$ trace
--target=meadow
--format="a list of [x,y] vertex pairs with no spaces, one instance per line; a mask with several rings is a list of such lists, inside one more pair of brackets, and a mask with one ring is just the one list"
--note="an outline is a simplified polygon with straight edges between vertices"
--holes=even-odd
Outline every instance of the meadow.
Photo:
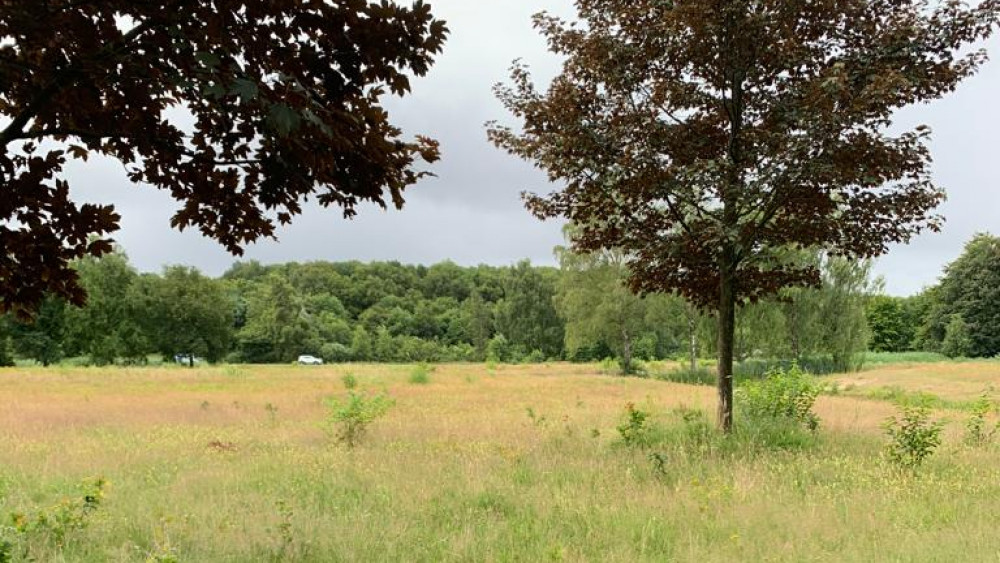
[[[783,441],[745,429],[725,440],[707,429],[715,392],[708,387],[606,375],[593,365],[545,364],[523,366],[458,364],[429,368],[376,365],[179,368],[13,368],[0,371],[0,542],[8,541],[13,560],[72,561],[998,561],[1000,552],[995,516],[1000,513],[1000,446],[964,444],[965,403],[1000,381],[1000,363],[886,363],[857,374],[824,378],[831,390],[815,404],[821,423],[818,433]],[[897,412],[897,403],[918,393],[939,399],[934,415],[947,423],[942,447],[917,471],[902,470],[885,460],[883,421]],[[355,448],[347,448],[324,428],[328,397],[346,398],[345,375],[358,393],[388,395],[395,403]],[[650,442],[643,447],[627,447],[620,431],[629,406],[649,415]]]

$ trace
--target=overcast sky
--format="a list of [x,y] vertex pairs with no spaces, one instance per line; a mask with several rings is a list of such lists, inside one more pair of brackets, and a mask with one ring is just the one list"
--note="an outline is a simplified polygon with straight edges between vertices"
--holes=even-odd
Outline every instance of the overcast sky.
[[[559,61],[546,51],[544,42],[531,27],[530,16],[540,9],[571,16],[570,0],[432,0],[435,14],[448,21],[452,33],[430,76],[416,81],[412,96],[389,103],[394,121],[410,133],[424,133],[442,142],[443,160],[432,167],[437,176],[409,189],[403,212],[364,208],[357,219],[346,223],[338,210],[311,207],[290,226],[279,231],[279,242],[266,241],[249,248],[245,258],[267,263],[322,260],[388,260],[429,264],[449,259],[461,264],[509,264],[525,258],[541,264],[553,264],[552,248],[562,242],[560,223],[537,221],[525,211],[519,197],[521,190],[549,192],[544,174],[487,144],[484,122],[508,117],[491,92],[492,85],[505,79],[512,60],[523,57],[539,80],[546,80],[557,71]],[[949,201],[939,209],[948,220],[943,233],[923,235],[908,246],[895,248],[876,265],[889,294],[910,295],[935,282],[945,264],[957,257],[966,241],[977,231],[1000,233],[1000,147],[994,134],[1000,127],[1000,41],[993,40],[988,47],[997,59],[945,100],[906,110],[899,117],[900,126],[929,125],[933,130],[934,178],[949,191]],[[150,188],[130,185],[116,163],[93,161],[73,165],[70,178],[77,200],[116,204],[124,220],[116,238],[142,271],[157,271],[167,264],[191,264],[214,276],[224,271],[235,258],[195,232],[178,233],[169,229],[169,219],[178,206],[169,197]]]

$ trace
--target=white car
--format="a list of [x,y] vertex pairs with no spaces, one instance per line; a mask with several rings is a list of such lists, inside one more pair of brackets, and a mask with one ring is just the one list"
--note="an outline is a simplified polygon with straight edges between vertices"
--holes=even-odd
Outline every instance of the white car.
[[324,363],[322,359],[315,357],[311,355],[300,355],[297,360],[298,365],[323,365]]

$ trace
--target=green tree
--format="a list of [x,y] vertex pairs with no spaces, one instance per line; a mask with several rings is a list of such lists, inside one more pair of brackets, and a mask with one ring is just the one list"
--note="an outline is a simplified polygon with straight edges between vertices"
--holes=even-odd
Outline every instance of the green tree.
[[562,272],[558,283],[556,301],[560,315],[565,321],[565,338],[567,354],[574,355],[580,348],[593,345],[594,341],[607,343],[620,360],[622,372],[627,375],[633,373],[633,355],[636,344],[646,329],[647,304],[645,299],[631,292],[625,284],[628,274],[623,256],[612,251],[583,255],[561,248],[557,250]]
[[[48,366],[61,360],[63,356],[63,342],[65,326],[66,304],[62,299],[49,296],[42,301],[34,318],[28,321],[14,321],[10,331],[14,350],[21,357],[35,360],[44,366]],[[0,347],[8,344],[5,337],[0,334]]]
[[517,355],[523,357],[537,350],[549,358],[557,358],[562,355],[564,336],[564,328],[554,304],[555,290],[555,282],[559,271],[552,269],[533,268],[529,261],[522,261],[509,270],[504,286],[504,298],[496,305],[496,330],[504,334]]
[[579,24],[541,13],[534,20],[552,50],[566,61],[546,92],[538,91],[523,64],[512,69],[512,86],[498,88],[498,97],[520,122],[517,128],[492,125],[489,135],[494,144],[543,168],[563,188],[547,197],[528,196],[528,206],[538,218],[568,218],[578,227],[573,246],[583,253],[615,248],[629,255],[630,285],[640,292],[678,292],[718,316],[718,425],[727,432],[733,425],[733,365],[737,308],[790,286],[819,285],[819,270],[787,258],[789,248],[817,248],[838,255],[869,259],[939,223],[932,211],[945,197],[931,177],[926,127],[896,135],[889,130],[898,108],[942,97],[977,70],[986,57],[982,51],[959,52],[994,32],[1000,5],[992,0],[970,8],[959,2],[845,0],[803,4],[784,0],[576,0]]
[[0,367],[12,367],[16,364],[13,356],[12,349],[11,339],[7,336],[0,333]]
[[871,335],[870,350],[877,352],[901,352],[910,350],[916,335],[917,326],[907,313],[906,299],[882,295],[872,297],[867,309],[866,314]]
[[824,329],[822,339],[823,351],[829,354],[837,371],[849,371],[858,369],[864,353],[867,349],[870,334],[865,313],[869,297],[876,290],[871,281],[871,262],[837,257],[825,257],[822,269],[823,279],[820,291],[822,298],[821,316],[819,321]]
[[485,359],[487,346],[493,333],[493,309],[483,298],[478,289],[474,289],[468,299],[462,304],[459,320],[461,328],[456,330],[464,336],[462,340],[470,343],[474,347],[477,359]]
[[364,325],[359,324],[355,326],[352,336],[351,343],[351,348],[352,358],[356,361],[369,361],[374,359],[374,349],[373,340],[370,333],[365,329]]
[[945,332],[941,348],[942,353],[951,358],[964,357],[969,357],[973,349],[973,345],[970,328],[960,314],[953,314],[945,328]]
[[87,355],[93,363],[101,365],[113,363],[119,358],[144,354],[145,343],[141,328],[142,318],[135,318],[138,313],[134,285],[140,277],[123,252],[118,251],[98,258],[86,257],[75,264],[82,285],[88,296],[86,306],[66,309],[66,351],[72,355]]
[[932,304],[928,313],[927,326],[923,331],[924,338],[931,349],[942,348],[948,335],[948,327],[956,322],[956,315],[966,327],[962,331],[967,331],[968,347],[963,355],[974,357],[992,357],[1000,354],[1000,238],[987,234],[978,234],[966,245],[962,255],[946,267],[941,283],[929,294]]
[[157,278],[148,297],[147,321],[148,334],[156,349],[167,358],[177,355],[187,356],[193,368],[195,356],[202,357],[213,363],[222,360],[230,349],[233,339],[234,307],[229,294],[220,281],[205,277],[197,269],[181,266],[172,266],[164,269],[162,277]]
[[305,309],[303,299],[284,276],[273,271],[258,285],[252,287],[247,296],[247,321],[237,336],[243,360],[256,363],[289,362],[302,354],[319,354],[321,346],[317,329],[312,318]]

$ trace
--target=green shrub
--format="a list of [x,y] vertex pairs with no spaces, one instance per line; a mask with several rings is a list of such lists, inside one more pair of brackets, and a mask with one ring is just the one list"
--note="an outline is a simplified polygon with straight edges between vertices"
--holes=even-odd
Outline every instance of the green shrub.
[[966,433],[965,440],[967,444],[974,446],[982,446],[992,442],[994,438],[1000,429],[1000,422],[990,427],[987,421],[987,416],[992,412],[997,412],[997,407],[996,402],[991,398],[989,392],[984,392],[978,400],[972,405],[970,417],[966,423]]
[[541,350],[535,349],[523,358],[525,363],[536,364],[545,362],[547,358]]
[[708,386],[715,385],[717,381],[717,374],[715,370],[707,367],[698,367],[693,370],[689,367],[684,367],[675,369],[665,372],[657,373],[654,377],[660,380],[677,383],[691,385],[701,385]]
[[18,560],[36,560],[30,552],[46,545],[62,549],[71,533],[85,529],[92,515],[100,506],[103,501],[107,483],[102,477],[83,483],[80,496],[64,499],[56,505],[33,514],[13,513],[9,515],[9,526],[0,526],[0,563],[6,563]]
[[359,444],[366,434],[369,425],[386,414],[395,403],[385,395],[381,394],[370,397],[360,394],[349,392],[348,398],[344,401],[328,399],[326,403],[329,411],[326,421],[327,430],[341,443],[349,448],[353,448]]
[[753,421],[761,419],[784,419],[792,421],[811,431],[818,430],[820,420],[812,410],[815,401],[822,389],[812,376],[804,372],[795,364],[789,368],[773,370],[763,380],[746,382],[737,390],[736,397],[744,415]]
[[611,357],[607,357],[599,361],[598,368],[601,373],[605,375],[618,375],[622,372],[618,361]]
[[487,342],[486,355],[487,361],[495,363],[503,363],[511,360],[511,350],[509,342],[502,333],[498,333]]
[[943,423],[930,420],[931,410],[925,406],[908,406],[903,408],[899,418],[893,417],[887,420],[883,426],[890,441],[887,447],[888,458],[895,464],[908,469],[914,469],[919,466],[940,446]]
[[620,435],[625,446],[632,448],[638,447],[643,448],[648,447],[652,442],[650,430],[648,423],[649,413],[637,408],[634,403],[628,403],[626,407],[625,420],[617,428]]
[[358,384],[358,381],[356,377],[353,373],[346,373],[341,379],[344,386],[347,390],[352,390],[356,388]]
[[409,376],[409,384],[425,385],[430,382],[430,374],[434,368],[424,363],[421,363],[414,367]]

